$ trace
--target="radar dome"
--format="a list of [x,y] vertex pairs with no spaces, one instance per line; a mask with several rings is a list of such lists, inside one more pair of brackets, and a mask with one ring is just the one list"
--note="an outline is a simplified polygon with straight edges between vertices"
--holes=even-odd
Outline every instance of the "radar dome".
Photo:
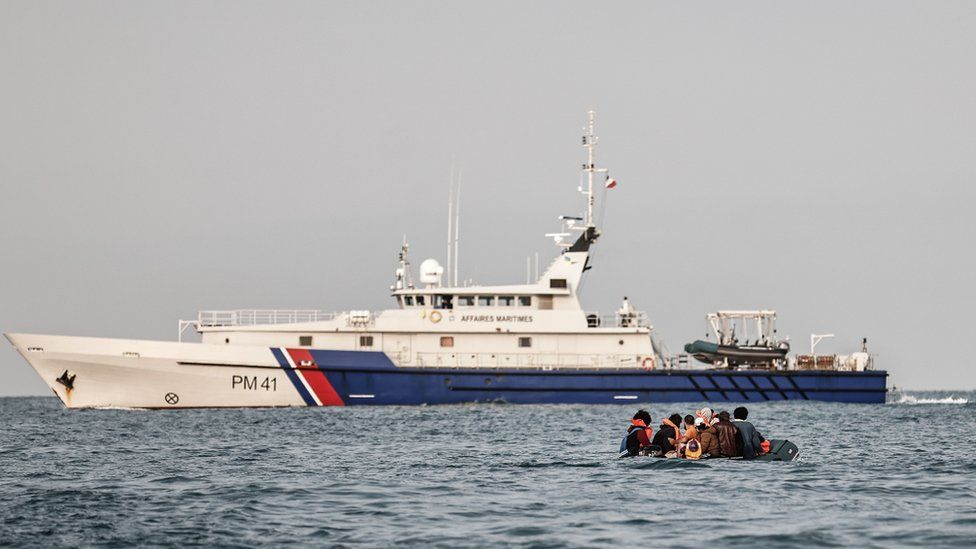
[[434,259],[425,259],[420,266],[420,279],[421,283],[429,285],[440,285],[442,276],[444,271],[443,267]]

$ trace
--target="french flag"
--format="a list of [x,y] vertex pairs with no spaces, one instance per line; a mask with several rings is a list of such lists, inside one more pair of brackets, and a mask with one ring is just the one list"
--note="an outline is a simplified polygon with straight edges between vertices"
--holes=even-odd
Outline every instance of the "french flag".
[[605,184],[605,188],[607,189],[611,189],[615,187],[617,185],[617,181],[615,179],[608,177],[606,180]]

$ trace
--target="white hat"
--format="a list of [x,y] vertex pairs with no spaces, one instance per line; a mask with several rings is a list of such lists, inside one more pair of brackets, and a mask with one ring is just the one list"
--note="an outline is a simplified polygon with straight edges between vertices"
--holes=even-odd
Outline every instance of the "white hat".
[[699,426],[705,423],[705,422],[704,418],[700,417],[696,417],[698,418],[695,418],[694,423],[695,426]]

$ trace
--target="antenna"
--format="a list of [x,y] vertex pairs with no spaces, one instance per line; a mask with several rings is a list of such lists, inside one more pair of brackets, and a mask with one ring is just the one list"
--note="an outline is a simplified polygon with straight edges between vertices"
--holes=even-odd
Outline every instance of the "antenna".
[[459,261],[459,244],[460,205],[461,183],[463,170],[459,167],[457,176],[456,191],[454,197],[456,204],[454,208],[455,217],[454,230],[453,281],[453,286],[457,287],[458,283]]
[[[594,192],[594,174],[602,174],[608,179],[605,188],[611,188],[616,182],[610,179],[606,168],[597,168],[595,161],[595,148],[599,139],[594,135],[595,121],[595,112],[591,110],[587,111],[588,119],[582,138],[582,146],[586,149],[587,155],[586,162],[582,164],[577,191],[586,197],[586,207],[583,217],[566,215],[558,216],[562,226],[562,232],[546,234],[545,236],[554,240],[556,245],[563,248],[563,253],[571,250],[575,252],[589,252],[590,247],[600,235],[594,214],[595,197]],[[571,236],[573,232],[582,233],[572,242],[566,242],[566,237]],[[591,269],[588,260],[583,266],[583,271]],[[586,177],[585,187],[583,179],[584,173]]]
[[450,280],[452,269],[452,263],[453,243],[452,239],[453,231],[453,225],[454,185],[454,173],[455,169],[452,162],[449,186],[448,220],[447,233],[447,266],[448,280]]

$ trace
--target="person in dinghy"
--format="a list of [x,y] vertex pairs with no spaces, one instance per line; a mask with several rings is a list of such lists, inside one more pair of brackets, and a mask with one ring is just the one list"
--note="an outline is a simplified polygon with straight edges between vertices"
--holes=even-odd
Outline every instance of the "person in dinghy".
[[[661,430],[655,435],[650,427],[651,415],[645,410],[639,410],[634,416],[620,445],[619,458],[644,456],[693,460],[724,458],[728,459],[770,461],[792,461],[798,457],[799,451],[796,445],[786,440],[766,440],[746,418],[749,412],[743,406],[734,411],[735,422],[730,421],[728,411],[714,414],[711,409],[705,408],[683,418],[678,413],[662,421]],[[664,435],[671,444],[667,453],[660,442]],[[726,438],[720,442],[720,435]]]
[[650,414],[645,410],[639,410],[633,417],[629,426],[627,433],[621,442],[619,452],[619,457],[632,457],[640,455],[651,455],[652,430],[650,426],[651,420]]

